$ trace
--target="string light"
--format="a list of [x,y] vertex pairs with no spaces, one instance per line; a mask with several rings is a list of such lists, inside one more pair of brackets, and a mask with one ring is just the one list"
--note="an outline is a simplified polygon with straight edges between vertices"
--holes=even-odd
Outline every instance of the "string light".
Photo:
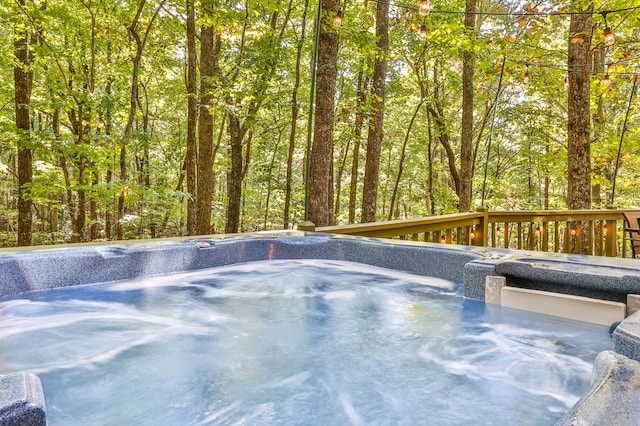
[[608,12],[601,13],[601,14],[603,18],[605,26],[603,33],[604,37],[604,43],[606,46],[610,46],[614,44],[615,42],[615,36],[612,31],[607,22],[607,21],[606,17]]
[[430,13],[431,9],[430,3],[429,0],[421,0],[420,3],[419,8],[418,10],[420,15],[425,16],[426,16]]
[[343,20],[343,13],[340,7],[338,9],[334,17],[333,24],[337,27],[341,27]]
[[604,41],[605,45],[610,46],[614,44],[615,42],[615,37],[610,27],[606,26],[603,33],[604,35]]
[[568,76],[565,76],[564,83],[564,87],[565,89],[569,89],[570,85],[569,81]]
[[428,29],[425,23],[423,23],[420,28],[418,32],[421,39],[422,40],[426,40],[428,33]]
[[[517,17],[544,17],[557,16],[561,17],[577,15],[585,15],[592,16],[595,12],[587,11],[558,11],[546,10],[534,12],[533,10],[522,12],[508,12],[478,11],[470,12],[464,11],[442,10],[437,10],[429,8],[429,13],[460,15],[496,16]],[[381,3],[388,4],[389,6],[407,10],[420,10],[414,6],[399,4],[389,0],[371,0],[375,3]],[[601,13],[616,13],[640,9],[640,6],[633,6],[629,7],[609,10]]]
[[528,63],[526,66],[526,70],[523,79],[523,81],[525,85],[529,85],[530,81],[529,67]]

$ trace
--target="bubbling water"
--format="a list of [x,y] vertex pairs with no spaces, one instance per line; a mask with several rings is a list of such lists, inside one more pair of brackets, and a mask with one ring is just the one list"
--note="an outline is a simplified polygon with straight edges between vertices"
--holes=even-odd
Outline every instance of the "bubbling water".
[[101,425],[318,424],[542,425],[555,423],[588,389],[594,355],[612,345],[605,327],[500,309],[462,298],[455,283],[346,262],[311,260],[257,262],[152,278],[36,292],[0,302],[0,374],[26,370],[38,373],[44,386],[49,425]]

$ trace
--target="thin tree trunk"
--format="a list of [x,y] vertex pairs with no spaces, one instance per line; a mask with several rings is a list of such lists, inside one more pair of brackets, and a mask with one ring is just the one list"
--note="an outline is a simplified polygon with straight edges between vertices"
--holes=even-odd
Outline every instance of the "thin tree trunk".
[[124,215],[126,191],[125,186],[128,179],[126,156],[126,144],[132,133],[137,107],[140,65],[142,54],[143,45],[138,29],[139,20],[147,0],[140,0],[135,16],[128,28],[129,33],[136,42],[136,52],[132,60],[133,67],[131,81],[131,89],[129,101],[129,113],[127,123],[124,132],[124,142],[121,147],[119,157],[120,179],[122,188],[118,197],[117,206],[116,239],[121,240],[124,238],[122,226],[122,222]]
[[374,108],[368,131],[365,171],[363,193],[362,216],[361,222],[376,222],[376,215],[380,159],[383,136],[383,127],[387,61],[386,57],[389,49],[389,2],[377,2],[376,7],[376,30],[378,54],[374,65],[373,86],[373,93],[375,97]]
[[120,181],[123,188],[120,193],[117,204],[118,219],[116,223],[116,237],[119,241],[124,238],[122,226],[122,221],[125,211],[125,199],[127,194],[126,185],[128,179],[127,164],[127,154],[126,144],[132,136],[138,104],[139,82],[139,76],[143,51],[151,28],[166,0],[162,0],[157,7],[142,37],[140,36],[139,27],[142,12],[146,4],[146,0],[140,0],[136,14],[127,30],[136,42],[136,52],[132,60],[133,69],[131,80],[131,87],[129,113],[124,133],[124,142],[121,148],[119,161],[120,167]]
[[351,143],[347,142],[342,156],[342,160],[339,165],[338,170],[336,174],[335,189],[335,201],[333,209],[333,219],[332,224],[335,224],[335,221],[339,214],[340,210],[340,201],[342,185],[342,176],[344,172],[346,165],[347,158],[349,153],[350,144]]
[[[89,234],[90,240],[94,241],[99,238],[98,206],[95,194],[92,195],[89,202],[89,217],[91,222],[90,227]],[[93,177],[92,181],[92,185],[96,188],[99,183],[99,177],[96,171],[93,169],[91,173]]]
[[[605,126],[604,107],[603,96],[601,93],[597,98],[597,103],[596,112],[593,117],[594,136],[596,140],[593,142],[600,142],[605,132]],[[602,207],[602,195],[601,197],[602,185],[599,183],[603,180],[604,170],[604,166],[596,164],[593,169],[593,173],[595,180],[592,187],[592,204],[596,207]],[[602,43],[595,48],[592,53],[593,63],[593,71],[597,74],[603,74],[606,72],[605,67],[605,45]],[[596,238],[595,240],[598,244],[601,240]],[[600,228],[596,228],[598,232]],[[596,247],[597,251],[600,248]]]
[[[203,25],[201,29],[200,82],[200,109],[198,127],[198,144],[199,148],[197,182],[197,234],[204,235],[211,233],[211,211],[214,180],[213,167],[214,160],[213,155],[213,116],[210,111],[210,107],[213,100],[213,80],[219,70],[216,58],[220,51],[221,45],[221,39],[215,36],[213,27],[209,25]],[[213,13],[211,2],[203,2],[203,15],[208,16]]]
[[[458,194],[459,198],[459,212],[466,212],[470,210],[471,206],[472,184],[473,156],[473,143],[474,91],[473,85],[475,64],[475,56],[473,52],[473,45],[476,44],[472,42],[472,47],[463,53],[462,93],[463,97],[461,135],[460,158],[460,166],[459,170],[460,178],[460,185]],[[476,0],[466,0],[465,7],[465,18],[464,22],[466,35],[469,39],[473,41],[475,36],[475,18]]]
[[392,193],[392,197],[390,202],[388,220],[392,220],[396,199],[398,196],[398,190],[404,168],[404,163],[406,156],[406,150],[410,136],[411,131],[416,118],[419,111],[422,107],[426,99],[427,98],[423,98],[417,106],[413,114],[408,127],[406,131],[401,151],[401,155],[399,160],[398,171]]
[[187,38],[187,132],[186,169],[187,191],[189,194],[187,201],[187,235],[196,235],[197,213],[197,206],[196,202],[197,192],[196,168],[197,160],[197,141],[196,128],[197,124],[196,73],[197,62],[196,53],[195,7],[194,4],[195,0],[187,0],[187,16],[186,20]]
[[227,190],[228,200],[226,216],[225,233],[238,233],[240,225],[240,214],[242,186],[242,171],[243,167],[242,146],[243,136],[240,135],[242,130],[237,116],[229,113],[227,130],[229,134],[230,144],[230,155],[231,163],[229,171],[227,174]]
[[428,174],[427,179],[428,201],[428,213],[431,215],[435,214],[435,201],[434,186],[434,182],[433,175],[434,177],[433,164],[434,166],[433,157],[433,139],[432,124],[431,115],[427,113],[428,144],[427,142],[427,154]]
[[281,141],[282,137],[282,131],[280,131],[271,157],[268,170],[266,199],[265,203],[263,225],[263,230],[268,230],[268,223],[269,211],[272,189],[272,182],[273,170],[274,166],[279,145]]
[[[18,147],[18,233],[17,242],[18,246],[31,246],[32,234],[32,202],[30,198],[28,185],[32,182],[32,151],[29,147],[30,131],[30,104],[33,78],[33,74],[30,68],[32,60],[30,50],[29,33],[25,30],[18,32],[14,44],[14,53],[18,64],[14,65],[15,101],[15,123],[19,132]],[[26,0],[18,0],[22,8],[26,8]]]
[[[249,132],[249,124],[255,120],[264,100],[265,93],[274,74],[277,63],[273,56],[264,60],[265,66],[260,71],[252,93],[252,100],[241,108],[243,100],[239,98],[234,99],[228,94],[227,103],[229,107],[229,123],[228,128],[231,162],[230,169],[227,174],[227,194],[228,198],[227,211],[227,217],[225,228],[225,233],[235,233],[239,231],[241,210],[243,179],[247,172],[250,158],[250,145],[253,132]],[[275,33],[279,14],[277,10],[270,16],[270,39],[271,49],[278,49],[286,28],[292,4],[290,1],[286,17],[279,32]],[[242,148],[243,144],[247,145],[246,150],[247,156],[243,166]],[[245,38],[249,15],[248,9],[242,38]],[[236,111],[247,111],[242,116]],[[245,142],[246,134],[250,135]]]
[[309,0],[305,0],[301,21],[301,34],[297,44],[295,70],[294,75],[294,85],[292,90],[291,105],[292,103],[291,114],[291,126],[289,138],[289,143],[287,157],[287,164],[285,186],[285,194],[283,218],[283,229],[289,229],[290,220],[290,207],[292,195],[293,159],[295,151],[295,145],[297,129],[297,121],[299,113],[299,107],[297,98],[300,82],[300,71],[302,54],[302,50],[306,37],[306,18]]
[[368,84],[368,79],[364,78],[364,74],[361,69],[358,74],[356,113],[354,127],[354,136],[355,140],[353,150],[353,156],[351,172],[351,176],[349,198],[349,223],[355,223],[355,218],[359,170],[360,145],[361,134],[364,121],[364,112],[363,110],[366,99],[366,92]]
[[428,106],[428,111],[435,121],[435,125],[438,130],[437,134],[438,134],[437,138],[445,150],[448,162],[450,172],[453,182],[453,189],[459,194],[460,183],[460,179],[458,171],[456,167],[455,156],[442,111],[437,99],[435,99],[436,107]]

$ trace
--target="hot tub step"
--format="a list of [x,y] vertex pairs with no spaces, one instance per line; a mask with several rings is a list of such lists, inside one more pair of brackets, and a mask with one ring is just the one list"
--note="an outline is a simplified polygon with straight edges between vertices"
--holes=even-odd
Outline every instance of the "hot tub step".
[[505,286],[500,290],[500,301],[502,306],[582,321],[609,326],[613,323],[621,321],[626,317],[626,305],[622,303],[571,295]]

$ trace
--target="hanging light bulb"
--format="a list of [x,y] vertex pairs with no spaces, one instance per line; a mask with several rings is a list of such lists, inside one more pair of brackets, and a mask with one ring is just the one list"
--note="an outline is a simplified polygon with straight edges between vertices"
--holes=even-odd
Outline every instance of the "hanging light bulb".
[[603,33],[604,39],[604,43],[606,46],[610,46],[614,44],[615,42],[615,36],[613,32],[608,24],[606,18],[607,14],[608,13],[604,12],[600,15],[602,15],[604,21],[605,27]]
[[608,87],[611,85],[611,81],[610,77],[608,73],[606,73],[603,79],[603,84]]
[[431,11],[431,7],[429,1],[430,0],[421,0],[420,3],[419,10],[419,14],[423,16],[427,16],[430,12]]
[[569,81],[567,75],[564,80],[564,87],[565,89],[569,89],[570,86]]
[[336,13],[333,20],[334,26],[339,27],[341,27],[343,20],[343,14],[341,8],[339,8]]
[[609,26],[606,26],[603,33],[604,35],[604,42],[606,46],[610,46],[614,44],[615,42],[615,36]]
[[530,81],[529,67],[528,64],[523,78],[523,81],[525,85],[529,85]]
[[428,34],[428,29],[425,23],[423,23],[420,28],[419,31],[419,35],[422,40],[426,40],[426,38]]

